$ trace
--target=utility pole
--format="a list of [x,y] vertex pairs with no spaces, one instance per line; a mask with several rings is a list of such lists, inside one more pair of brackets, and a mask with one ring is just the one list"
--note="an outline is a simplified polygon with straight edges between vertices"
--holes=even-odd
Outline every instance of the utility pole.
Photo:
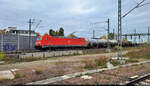
[[18,34],[18,52],[20,49],[20,43],[19,32],[18,32],[17,36]]
[[110,31],[110,22],[109,17],[107,23],[108,23],[107,36],[107,52],[110,52],[109,39],[110,39],[109,35]]
[[122,11],[121,0],[118,0],[118,39],[119,37],[118,42],[119,50],[118,55],[118,59],[120,59],[121,64],[123,59],[122,56]]
[[149,33],[150,29],[148,26],[148,45],[150,42],[150,38],[149,40],[150,31]]
[[3,41],[4,37],[2,33],[1,35],[1,50],[3,53],[3,46],[4,42]]
[[95,37],[95,30],[93,30],[93,40]]
[[[135,35],[134,41],[136,44],[136,37]],[[136,36],[136,30],[135,28],[134,33]]]
[[113,29],[113,39],[115,39],[115,29]]
[[29,49],[31,49],[31,28],[33,23],[32,19],[29,19]]

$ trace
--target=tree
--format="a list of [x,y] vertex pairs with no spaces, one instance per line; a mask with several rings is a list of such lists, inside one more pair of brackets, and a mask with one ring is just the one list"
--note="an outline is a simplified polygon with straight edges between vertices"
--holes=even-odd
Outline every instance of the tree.
[[72,38],[77,37],[73,34],[69,34],[68,37],[74,37]]
[[36,36],[41,36],[39,35],[41,34],[36,32]]
[[106,36],[102,36],[99,38],[103,39],[106,39]]
[[6,29],[2,29],[1,31],[0,29],[0,34],[4,34],[6,31]]
[[114,39],[114,34],[113,33],[109,33],[109,39],[112,39],[110,40]]
[[59,30],[59,36],[64,36],[64,29],[61,27]]
[[56,32],[52,29],[49,30],[49,35],[54,36],[56,36]]
[[44,35],[48,35],[48,33],[44,33]]
[[60,36],[58,31],[56,31],[56,36]]
[[54,36],[64,36],[64,29],[62,27],[58,30],[60,31],[55,31],[52,29],[49,30],[49,35]]

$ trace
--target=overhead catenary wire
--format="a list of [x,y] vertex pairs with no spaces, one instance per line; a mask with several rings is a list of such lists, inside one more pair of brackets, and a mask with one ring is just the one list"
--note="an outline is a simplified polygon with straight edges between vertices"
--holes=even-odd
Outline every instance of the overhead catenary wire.
[[126,13],[121,17],[123,18],[127,16],[127,15],[137,8],[142,7],[146,5],[150,4],[150,2],[143,4],[146,0],[142,0],[141,2],[137,3],[137,5]]

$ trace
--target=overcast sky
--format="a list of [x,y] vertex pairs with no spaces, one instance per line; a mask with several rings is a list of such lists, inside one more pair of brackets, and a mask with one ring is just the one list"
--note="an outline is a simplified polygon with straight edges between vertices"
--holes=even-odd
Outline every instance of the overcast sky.
[[[113,27],[116,31],[117,29],[117,5],[118,0],[0,0],[0,28],[6,28],[11,26],[15,26],[19,29],[28,29],[28,21],[30,18],[35,19],[35,23],[34,23],[32,28],[34,29],[39,20],[43,20],[39,26],[36,30],[38,32],[42,34],[47,32],[51,28],[57,30],[62,26],[65,30],[65,34],[68,34],[72,32],[77,31],[76,35],[84,37],[92,37],[92,29],[96,30],[96,36],[107,34],[104,28],[108,28],[106,23],[96,24],[91,24],[93,23],[106,21],[109,17],[110,19],[110,27],[112,32]],[[137,32],[145,32],[147,31],[147,27],[150,26],[150,5],[146,5],[146,6],[136,9],[125,18],[123,20],[123,33],[133,33],[135,28],[136,30],[137,28]],[[122,14],[124,14],[135,6],[137,2],[139,2],[142,0],[122,0]],[[150,2],[150,0],[146,0],[146,2]]]

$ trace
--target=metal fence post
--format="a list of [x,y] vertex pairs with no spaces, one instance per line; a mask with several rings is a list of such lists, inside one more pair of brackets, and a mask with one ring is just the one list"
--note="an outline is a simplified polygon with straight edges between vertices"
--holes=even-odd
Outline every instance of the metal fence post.
[[1,51],[3,51],[3,33],[1,36]]
[[19,38],[20,40],[19,36],[19,32],[18,34],[18,52],[20,49],[20,41]]

